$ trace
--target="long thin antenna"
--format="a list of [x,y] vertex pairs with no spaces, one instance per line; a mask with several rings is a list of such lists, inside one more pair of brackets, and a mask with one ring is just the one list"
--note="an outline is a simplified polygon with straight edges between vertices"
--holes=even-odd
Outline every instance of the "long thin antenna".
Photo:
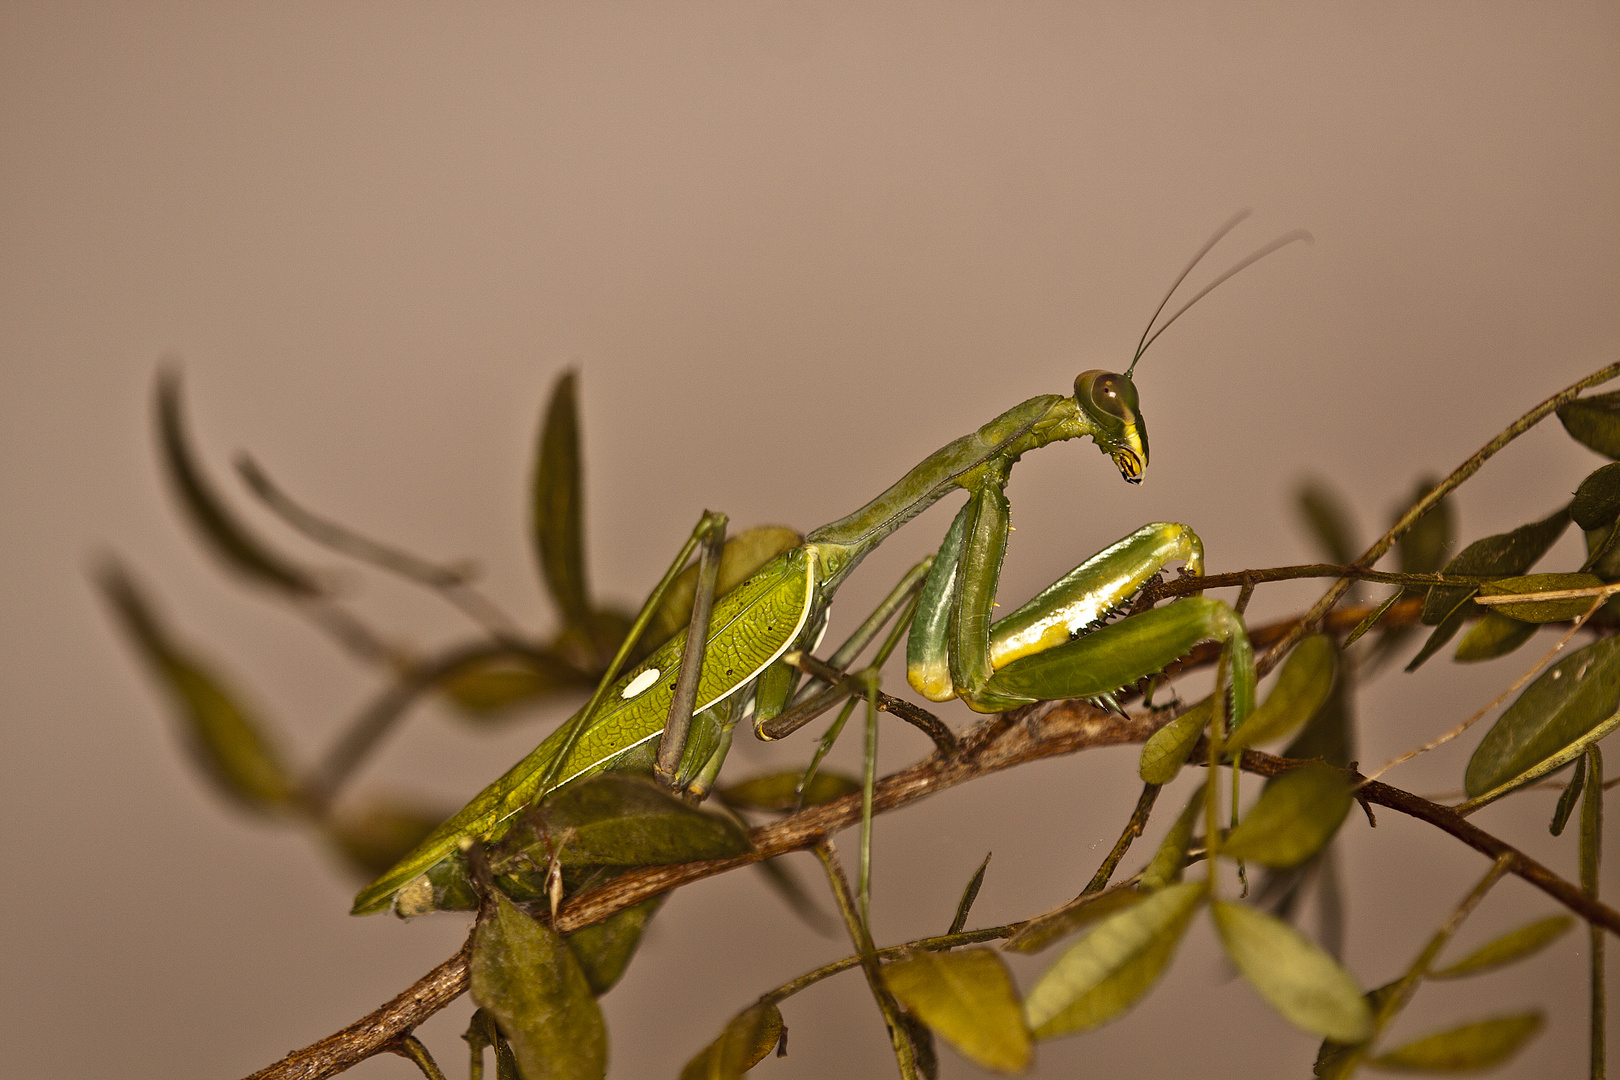
[[[1312,236],[1307,230],[1299,229],[1285,234],[1268,243],[1217,277],[1154,331],[1152,320],[1149,325],[1150,337],[1146,331],[1126,375],[1130,377],[1138,361],[1159,335],[1201,299],[1221,284],[1264,257],[1296,241],[1315,242]],[[1172,294],[1192,268],[1232,227],[1248,215],[1247,209],[1222,228],[1183,272],[1171,290]],[[1153,317],[1155,322],[1169,299],[1168,294]]]
[[1190,273],[1218,242],[1234,228],[1253,213],[1251,208],[1244,208],[1219,228],[1184,268],[1174,281],[1154,312],[1140,339],[1127,377],[1134,368],[1147,346],[1149,336],[1158,317],[1181,284]]

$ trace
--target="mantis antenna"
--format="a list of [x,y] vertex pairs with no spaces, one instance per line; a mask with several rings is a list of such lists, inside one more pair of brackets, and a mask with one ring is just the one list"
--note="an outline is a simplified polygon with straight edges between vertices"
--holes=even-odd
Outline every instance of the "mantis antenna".
[[1294,230],[1275,239],[1260,248],[1217,277],[1177,311],[1155,331],[1154,326],[1163,310],[1182,282],[1207,254],[1234,228],[1251,214],[1252,210],[1245,208],[1220,227],[1179,274],[1159,304],[1141,338],[1125,377],[1130,378],[1138,362],[1159,335],[1195,304],[1221,284],[1264,257],[1296,241],[1313,242],[1312,234],[1302,229]]

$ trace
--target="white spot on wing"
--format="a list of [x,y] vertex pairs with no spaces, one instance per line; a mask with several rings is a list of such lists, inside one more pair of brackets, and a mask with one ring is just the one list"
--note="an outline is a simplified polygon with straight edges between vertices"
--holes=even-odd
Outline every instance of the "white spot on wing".
[[649,668],[627,685],[621,693],[621,697],[626,700],[636,697],[652,686],[658,679],[661,673],[658,668]]

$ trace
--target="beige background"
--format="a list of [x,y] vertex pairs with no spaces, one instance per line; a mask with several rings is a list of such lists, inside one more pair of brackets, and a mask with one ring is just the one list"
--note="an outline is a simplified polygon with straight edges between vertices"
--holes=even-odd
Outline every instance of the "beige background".
[[[1087,445],[1035,454],[1018,470],[1005,595],[1017,599],[1144,520],[1183,519],[1203,532],[1215,570],[1309,558],[1287,503],[1299,476],[1327,472],[1356,503],[1369,536],[1421,472],[1448,470],[1529,405],[1620,354],[1620,13],[1613,4],[1275,5],[93,5],[5,3],[0,14],[0,270],[5,736],[0,769],[9,875],[3,944],[5,1073],[229,1078],[353,1020],[455,948],[464,918],[350,920],[353,884],[300,837],[242,820],[210,797],[179,759],[166,714],[108,626],[83,573],[95,552],[118,550],[155,586],[172,618],[270,716],[303,762],[376,687],[282,609],[230,586],[180,529],[154,469],[147,426],[151,372],[166,352],[185,359],[194,428],[219,481],[241,447],[312,505],[436,557],[477,556],[495,593],[537,630],[550,625],[525,542],[523,491],[538,404],[565,364],[582,369],[593,567],[604,594],[633,603],[704,506],[807,528],[846,512],[933,448],[1030,394],[1064,390],[1081,367],[1121,365],[1161,290],[1210,230],[1242,205],[1258,209],[1215,265],[1295,225],[1317,234],[1234,282],[1166,335],[1138,373],[1155,451],[1146,484],[1133,490]],[[883,941],[939,931],[982,853],[996,851],[975,921],[1014,919],[1071,897],[1117,832],[1136,790],[1132,750],[1028,767],[882,820],[875,917]],[[606,999],[617,1077],[668,1076],[757,993],[846,949],[795,924],[751,875],[735,875],[686,890],[669,905],[628,979]],[[1228,975],[1203,924],[1155,993],[1126,1021],[1039,1050],[1042,1076],[1302,1076],[1315,1049]],[[1389,814],[1345,828],[1352,969],[1367,986],[1392,978],[1486,863],[1434,831]],[[1553,1014],[1543,1035],[1503,1076],[1584,1076],[1584,937],[1572,934],[1532,962],[1474,984],[1426,987],[1397,1034],[1538,1004]],[[540,717],[490,738],[424,707],[361,779],[459,802],[535,743]],[[1366,692],[1362,760],[1377,762],[1448,727],[1498,692],[1527,661],[1462,672],[1444,661]],[[1469,539],[1546,512],[1599,462],[1549,424],[1506,451],[1465,491],[1459,517]],[[880,1026],[858,980],[844,976],[791,1003],[792,1055],[759,1076],[886,1075]],[[454,614],[389,582],[367,578],[357,603],[422,647],[465,633]],[[895,539],[842,594],[846,621],[939,537],[947,514],[938,509]],[[1574,875],[1573,841],[1548,837],[1543,792],[1482,813],[1479,821]],[[1541,895],[1510,881],[1463,932],[1464,945],[1553,908]],[[1456,789],[1472,739],[1391,776],[1420,793]],[[424,1029],[454,1077],[461,1074],[460,1005]],[[1262,592],[1259,618],[1308,602],[1305,587]],[[334,565],[249,508],[266,535],[319,565]],[[924,751],[910,733],[885,736],[893,766]],[[380,1058],[355,1077],[407,1076],[405,1062]],[[733,758],[739,773],[769,758],[750,744]],[[975,1074],[947,1052],[946,1076]]]

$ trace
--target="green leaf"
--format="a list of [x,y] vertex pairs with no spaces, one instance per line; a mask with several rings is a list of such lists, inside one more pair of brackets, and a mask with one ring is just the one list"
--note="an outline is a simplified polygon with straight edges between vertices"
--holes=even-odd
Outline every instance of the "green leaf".
[[1427,977],[1433,979],[1451,979],[1472,976],[1518,961],[1536,953],[1569,930],[1575,923],[1569,915],[1556,915],[1534,922],[1494,939],[1455,963],[1428,973]]
[[882,972],[885,985],[894,996],[910,1012],[977,1065],[994,1071],[1012,1074],[1022,1072],[1030,1064],[1031,1042],[1015,987],[1003,961],[992,949],[974,948],[948,953],[922,952],[884,966]]
[[1425,1037],[1368,1061],[1372,1067],[1392,1071],[1437,1072],[1459,1072],[1485,1069],[1504,1062],[1541,1029],[1544,1016],[1538,1011],[1528,1013],[1479,1021]]
[[159,439],[166,470],[185,514],[208,545],[227,567],[252,580],[298,597],[316,596],[323,591],[312,574],[267,548],[240,523],[209,484],[193,454],[184,429],[181,398],[181,375],[173,368],[161,368],[156,375],[155,399]]
[[1283,773],[1267,784],[1257,802],[1220,847],[1220,853],[1234,859],[1257,862],[1273,869],[1295,866],[1312,856],[1330,840],[1343,821],[1353,801],[1352,791],[1342,772],[1329,766],[1312,764]]
[[1084,894],[1061,907],[1030,919],[1001,946],[1003,950],[1025,954],[1033,954],[1086,926],[1143,902],[1150,894],[1130,884],[1120,884],[1095,893]]
[[[1604,584],[1601,578],[1590,574],[1541,574],[1506,578],[1486,583],[1480,588],[1480,596],[1494,596],[1595,588]],[[1534,624],[1570,620],[1585,614],[1594,604],[1596,597],[1588,597],[1492,605],[1491,609],[1516,620]]]
[[1414,672],[1448,643],[1465,622],[1468,612],[1465,605],[1460,605],[1437,626],[1436,626],[1417,655],[1408,664],[1404,670],[1408,673]]
[[1571,654],[1538,677],[1492,726],[1471,758],[1465,774],[1465,790],[1470,797],[1477,797],[1522,774],[1571,745],[1612,715],[1620,703],[1620,639],[1610,638],[1593,643]]
[[1324,952],[1284,922],[1244,905],[1216,900],[1211,907],[1216,927],[1229,957],[1242,975],[1281,1016],[1299,1028],[1339,1042],[1352,1043],[1366,1039],[1371,1034],[1372,1014],[1353,978]]
[[1351,679],[1336,679],[1327,700],[1315,715],[1285,747],[1281,756],[1289,758],[1307,760],[1318,759],[1326,764],[1346,767],[1354,754],[1354,734],[1351,721],[1349,693]]
[[482,658],[459,667],[440,681],[439,686],[444,695],[475,719],[488,719],[508,714],[518,706],[535,703],[541,699],[558,693],[587,688],[592,684],[578,670],[558,657],[547,654],[533,654],[525,656],[498,656]]
[[1153,986],[1172,958],[1190,920],[1207,895],[1207,882],[1188,882],[1167,887],[1141,903],[1113,915],[1061,956],[1032,989],[1025,1002],[1025,1020],[1037,1038],[1045,1039],[1095,1028],[1127,1010]]
[[564,939],[576,958],[593,994],[600,996],[612,988],[622,977],[638,946],[646,924],[667,898],[664,894],[620,910],[605,920],[582,928],[567,935]]
[[1337,649],[1332,639],[1325,634],[1313,634],[1303,639],[1289,656],[1270,695],[1225,741],[1226,748],[1234,752],[1287,735],[1308,721],[1327,700],[1337,673]]
[[1551,835],[1559,837],[1567,824],[1568,820],[1579,800],[1585,785],[1587,770],[1587,757],[1583,755],[1576,760],[1572,776],[1559,796],[1549,828]]
[[[1399,569],[1402,573],[1417,574],[1433,573],[1442,565],[1454,535],[1454,518],[1451,495],[1447,495],[1412,525],[1396,542]],[[1434,489],[1438,482],[1433,476],[1420,479],[1400,516],[1404,516],[1405,510],[1420,501]]]
[[533,484],[532,527],[537,554],[546,584],[566,623],[576,627],[588,625],[593,610],[586,570],[583,523],[583,486],[577,400],[577,375],[569,370],[556,380],[538,442]]
[[672,796],[650,779],[609,772],[566,786],[516,825],[491,852],[491,867],[499,874],[521,864],[545,866],[554,849],[562,865],[623,866],[659,865],[740,856],[752,850],[746,830],[733,819],[697,809]]
[[370,881],[387,871],[412,850],[443,821],[451,815],[447,812],[423,807],[415,803],[388,798],[373,798],[355,809],[342,811],[329,818],[325,826],[328,839],[343,857]]
[[1586,477],[1579,486],[1570,505],[1571,516],[1574,522],[1585,531],[1591,531],[1613,524],[1620,516],[1620,462],[1601,467]]
[[1144,890],[1155,891],[1181,880],[1188,851],[1199,814],[1204,810],[1207,787],[1201,784],[1193,793],[1186,807],[1168,832],[1141,877],[1140,885]]
[[1492,659],[1511,653],[1533,637],[1537,628],[1536,623],[1522,622],[1490,609],[1469,631],[1459,644],[1454,657],[1458,662],[1472,662]]
[[719,1037],[690,1061],[681,1072],[681,1080],[738,1080],[776,1047],[785,1027],[777,1005],[754,1005],[733,1018]]
[[969,880],[960,899],[948,933],[955,934],[961,931],[965,924],[982,885],[992,853],[988,853]]
[[1200,735],[1207,726],[1213,713],[1213,697],[1201,701],[1162,727],[1149,738],[1143,748],[1139,766],[1139,775],[1145,782],[1163,785],[1173,780],[1185,763]]
[[483,1049],[493,1046],[495,1050],[497,1080],[523,1080],[508,1042],[501,1033],[493,1017],[487,1010],[481,1008],[475,1010],[468,1029],[462,1037],[469,1045],[471,1056],[469,1072],[470,1080],[483,1080]]
[[605,1024],[590,988],[572,952],[555,933],[495,891],[479,919],[473,936],[469,988],[473,1001],[491,1013],[509,1042],[524,1080],[601,1080],[605,1076],[608,1048]]
[[180,719],[184,744],[197,766],[224,794],[251,811],[266,812],[287,809],[296,799],[295,785],[261,723],[202,664],[188,656],[166,631],[148,601],[122,566],[109,562],[97,572],[98,585],[147,665],[169,693]]
[[[799,809],[800,799],[796,789],[802,775],[802,769],[751,778],[721,789],[717,793],[724,803],[735,808],[771,812],[790,812]],[[834,772],[818,771],[804,795],[804,806],[820,805],[861,789],[860,781]]]
[[1577,441],[1599,453],[1611,458],[1620,459],[1620,391],[1578,398],[1558,408],[1557,415],[1570,435]]
[[[716,598],[726,595],[778,555],[803,543],[802,535],[786,526],[757,526],[730,536],[723,545],[715,590]],[[645,640],[660,644],[688,626],[695,597],[698,567],[695,560],[672,583],[646,631]]]
[[1309,478],[1299,488],[1296,495],[1297,507],[1317,545],[1332,563],[1347,565],[1353,561],[1359,547],[1349,509],[1342,498],[1323,481],[1317,478]]
[[1344,647],[1348,647],[1374,627],[1383,617],[1404,595],[1404,590],[1398,589],[1375,608],[1354,627],[1344,640]]
[[[1551,547],[1567,528],[1570,518],[1567,506],[1540,520],[1506,533],[1489,536],[1472,543],[1442,568],[1444,574],[1496,577],[1518,576],[1526,573]],[[1476,590],[1473,586],[1436,586],[1429,590],[1423,609],[1422,622],[1430,626],[1442,624],[1466,603]]]

